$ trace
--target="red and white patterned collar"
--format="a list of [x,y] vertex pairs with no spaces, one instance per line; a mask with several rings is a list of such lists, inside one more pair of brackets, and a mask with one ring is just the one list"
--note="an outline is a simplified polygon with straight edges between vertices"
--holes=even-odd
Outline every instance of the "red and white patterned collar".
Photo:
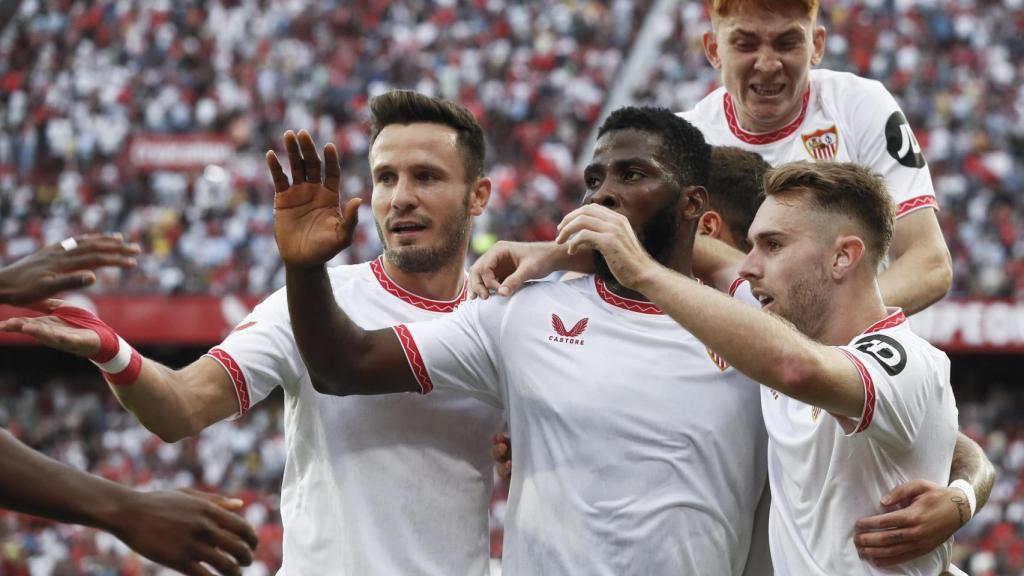
[[383,255],[370,262],[370,269],[384,290],[396,297],[412,305],[427,311],[448,313],[453,311],[466,299],[468,286],[468,278],[465,278],[460,294],[455,299],[447,301],[440,301],[428,299],[415,294],[399,286],[386,272],[383,265]]
[[872,325],[863,332],[865,334],[876,332],[898,326],[906,322],[907,318],[901,308],[889,307],[885,310],[889,313],[886,317]]
[[744,143],[758,145],[770,144],[785,138],[795,132],[802,124],[805,118],[810,98],[811,87],[809,85],[803,96],[802,105],[800,113],[794,120],[784,127],[768,133],[756,134],[745,131],[740,125],[731,96],[727,91],[724,95],[724,111],[730,131]]
[[660,308],[651,303],[622,297],[611,292],[600,278],[594,275],[596,290],[601,299],[613,306],[634,312],[652,315],[660,315],[664,313]]

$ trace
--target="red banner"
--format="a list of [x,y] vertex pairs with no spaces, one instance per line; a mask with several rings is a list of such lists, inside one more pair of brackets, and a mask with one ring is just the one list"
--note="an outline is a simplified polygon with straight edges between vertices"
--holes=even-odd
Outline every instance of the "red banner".
[[1024,302],[1013,301],[954,300],[940,302],[910,318],[914,331],[939,348],[951,352],[992,352],[1024,354]]
[[200,134],[188,135],[144,135],[133,138],[129,146],[128,157],[131,166],[139,170],[198,171],[209,165],[225,165],[235,157],[235,148],[227,136]]
[[[221,341],[248,313],[263,298],[258,296],[227,297],[193,296],[161,297],[157,296],[100,296],[73,294],[64,298],[70,303],[91,310],[116,330],[125,340],[134,345],[174,345],[211,346]],[[38,315],[27,310],[0,305],[0,319],[21,316]],[[0,333],[0,344],[21,344],[32,343],[32,339],[16,334]]]
[[[211,346],[221,341],[263,297],[257,296],[236,297],[190,296],[167,297],[151,296],[100,296],[73,294],[66,300],[94,311],[133,345],[174,345]],[[1024,302],[966,300],[941,302],[912,317],[911,324],[915,332],[947,352],[990,352],[1024,354]],[[7,306],[0,306],[0,319],[21,315],[32,315],[28,311]],[[16,335],[0,333],[0,344],[29,343],[28,339]]]

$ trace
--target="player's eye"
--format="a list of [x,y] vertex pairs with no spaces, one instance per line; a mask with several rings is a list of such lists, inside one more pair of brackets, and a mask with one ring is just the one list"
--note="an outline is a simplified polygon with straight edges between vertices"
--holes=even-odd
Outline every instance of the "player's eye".
[[595,191],[600,187],[601,183],[600,179],[596,177],[586,177],[585,180],[585,185],[588,190]]
[[641,172],[634,170],[626,170],[622,176],[622,180],[628,182],[635,181],[643,178],[644,174]]
[[434,174],[427,172],[423,172],[416,175],[417,180],[424,183],[431,183],[437,180],[436,176]]
[[391,184],[395,182],[395,177],[393,173],[386,172],[377,175],[376,182],[383,184]]

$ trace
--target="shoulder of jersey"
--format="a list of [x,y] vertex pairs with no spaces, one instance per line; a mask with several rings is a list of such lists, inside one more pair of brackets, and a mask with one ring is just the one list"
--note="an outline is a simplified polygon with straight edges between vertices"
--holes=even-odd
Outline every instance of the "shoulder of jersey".
[[874,359],[882,369],[891,376],[897,376],[903,372],[915,357],[919,363],[923,358],[946,358],[945,353],[935,347],[925,339],[915,333],[907,323],[897,326],[863,334],[854,339],[850,346]]
[[848,99],[863,97],[872,97],[880,91],[888,93],[883,84],[876,80],[862,77],[852,73],[825,69],[812,69],[811,74],[811,80],[814,86],[825,95],[836,96]]

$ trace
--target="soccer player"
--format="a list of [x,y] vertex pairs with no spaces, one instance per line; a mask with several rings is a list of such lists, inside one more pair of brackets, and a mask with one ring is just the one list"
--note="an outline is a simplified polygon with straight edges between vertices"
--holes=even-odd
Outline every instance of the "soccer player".
[[[253,529],[234,512],[242,506],[241,501],[191,490],[141,492],[87,473],[33,451],[5,430],[0,430],[0,459],[4,464],[4,472],[0,477],[0,507],[63,522],[82,524],[109,531],[137,552],[153,561],[189,575],[211,574],[200,562],[225,575],[241,574],[240,567],[249,565],[258,542]],[[85,287],[96,281],[93,269],[103,266],[134,267],[138,246],[124,242],[119,234],[91,234],[66,239],[0,269],[0,303],[45,308],[45,299],[60,291]]]
[[[762,407],[769,434],[769,473],[773,498],[771,517],[772,559],[778,573],[817,575],[887,573],[859,556],[848,520],[870,513],[892,485],[915,477],[943,483],[948,476],[957,429],[957,412],[949,380],[949,359],[911,331],[902,310],[884,306],[876,271],[893,233],[894,207],[882,179],[856,164],[800,162],[775,168],[765,182],[766,199],[749,231],[754,246],[738,270],[746,286],[736,285],[772,314],[766,314],[667,268],[646,254],[627,217],[593,202],[571,213],[561,222],[558,242],[566,244],[570,253],[583,248],[596,250],[621,284],[642,293],[736,368],[762,384]],[[902,574],[933,575],[949,569],[949,543],[922,557],[899,565]],[[966,517],[968,503],[958,503]]]
[[920,147],[901,109],[881,83],[846,73],[810,68],[821,61],[825,48],[826,30],[817,24],[818,0],[709,0],[709,9],[713,29],[704,34],[703,43],[708,62],[721,72],[722,86],[681,115],[701,129],[710,144],[738,146],[758,153],[773,165],[800,160],[857,162],[884,176],[897,205],[897,219],[890,250],[891,263],[878,279],[886,304],[900,307],[910,315],[943,298],[951,283],[951,260],[935,215],[936,203],[930,174]]
[[[355,213],[338,211],[338,191],[294,177],[292,185],[275,166],[275,232],[286,271],[287,293],[295,337],[318,392],[331,395],[446,392],[481,399],[507,411],[513,443],[526,448],[512,475],[502,569],[509,574],[741,574],[747,558],[753,511],[764,485],[763,430],[754,384],[723,366],[712,352],[634,292],[622,289],[606,271],[565,283],[537,283],[523,289],[512,299],[474,300],[445,318],[376,331],[362,330],[331,298],[324,263],[351,243]],[[710,151],[699,131],[667,110],[625,108],[616,112],[601,126],[593,160],[586,169],[587,201],[612,206],[628,215],[660,262],[687,273],[696,224],[704,206]],[[320,161],[304,149],[302,153],[314,166]]]
[[[108,377],[116,395],[144,424],[168,442],[196,434],[211,423],[243,414],[277,387],[284,389],[287,455],[281,506],[284,534],[283,574],[486,574],[489,569],[488,509],[493,477],[488,442],[504,420],[498,408],[460,395],[447,393],[369,398],[342,398],[317,394],[294,341],[283,289],[260,304],[223,342],[188,367],[175,371],[145,358],[130,376],[131,367]],[[449,315],[463,301],[466,290],[465,258],[472,218],[484,210],[492,186],[483,173],[484,142],[481,128],[468,110],[454,103],[399,90],[372,99],[370,165],[373,181],[372,209],[385,250],[383,257],[367,263],[331,268],[328,295],[364,328],[376,328]],[[294,181],[324,183],[336,202],[340,179],[337,149],[328,144],[324,168],[317,159],[312,139],[306,131],[284,135]],[[70,329],[58,317],[24,322],[21,330],[49,344],[88,357],[101,347],[97,333],[113,334],[101,326],[94,330]],[[276,155],[269,153],[268,162],[283,176]],[[348,203],[344,213],[350,218],[359,202]]]

